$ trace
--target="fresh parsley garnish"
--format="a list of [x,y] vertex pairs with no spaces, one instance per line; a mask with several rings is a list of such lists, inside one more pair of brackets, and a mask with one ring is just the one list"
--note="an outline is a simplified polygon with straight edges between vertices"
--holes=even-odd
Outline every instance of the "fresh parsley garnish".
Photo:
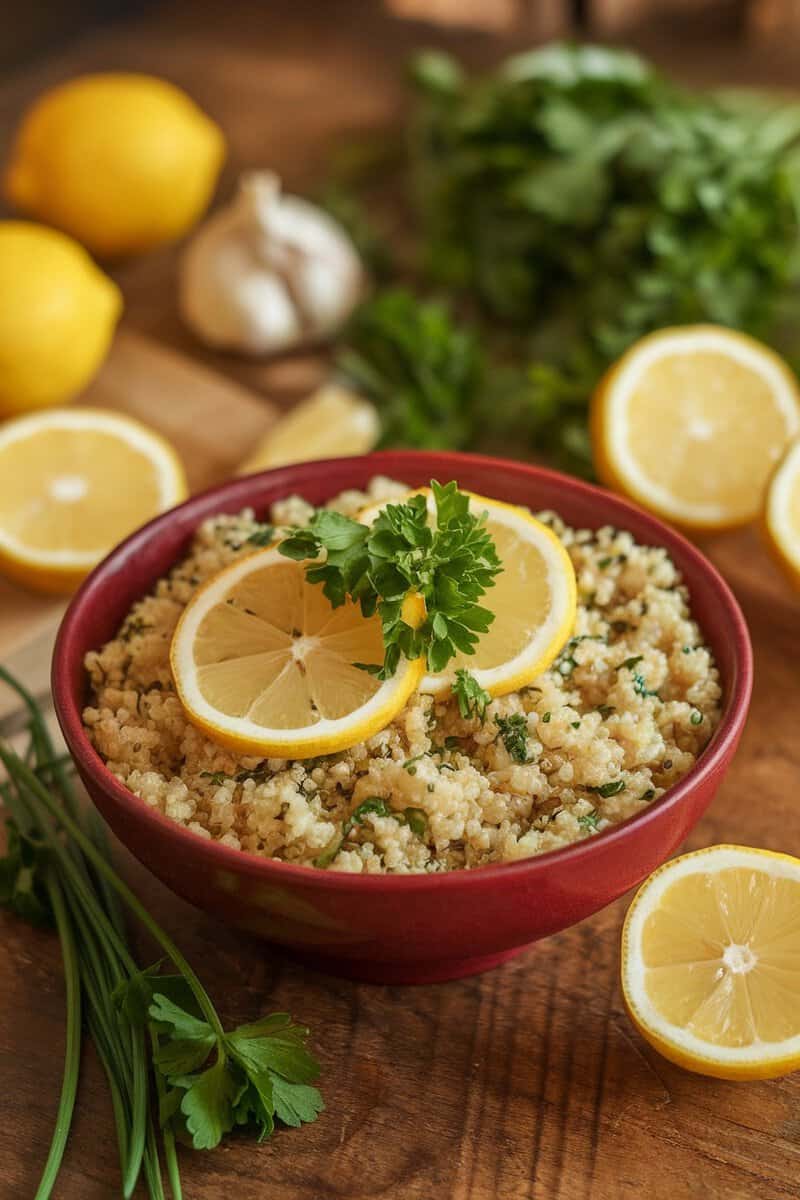
[[[401,503],[387,505],[369,527],[329,509],[317,510],[307,528],[295,528],[279,546],[280,553],[297,561],[316,560],[306,569],[309,582],[320,584],[334,608],[349,599],[359,603],[366,618],[378,613],[383,629],[384,663],[364,666],[383,680],[394,675],[401,657],[412,660],[425,656],[429,672],[440,672],[457,653],[473,654],[481,634],[487,631],[495,616],[478,602],[503,569],[483,515],[471,513],[469,498],[452,482],[444,485],[431,481],[436,521],[430,524],[426,496],[418,494]],[[426,616],[417,629],[403,620],[403,603],[412,592],[424,599]]]
[[703,714],[698,710],[693,710],[690,717],[690,722],[693,726],[697,726],[703,723]]
[[507,717],[496,716],[495,721],[500,731],[500,735],[506,750],[512,760],[523,764],[528,762],[528,734],[527,719],[523,713],[514,713]]
[[582,815],[577,818],[579,826],[583,829],[589,831],[596,831],[598,827],[599,815],[596,810],[592,810],[590,813]]
[[478,719],[482,724],[485,718],[486,710],[491,701],[491,697],[468,670],[460,667],[456,672],[451,692],[457,701],[460,714],[463,719]]
[[617,667],[617,671],[624,669],[631,669],[631,670],[637,666],[639,662],[643,661],[643,655],[630,656]]

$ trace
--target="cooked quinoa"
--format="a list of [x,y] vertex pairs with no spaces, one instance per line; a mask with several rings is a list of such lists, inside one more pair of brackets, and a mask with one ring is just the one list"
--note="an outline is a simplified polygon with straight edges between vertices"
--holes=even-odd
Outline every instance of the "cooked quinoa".
[[[549,851],[588,837],[648,807],[691,769],[718,722],[720,691],[717,668],[689,611],[687,591],[664,548],[638,546],[629,532],[608,528],[573,531],[554,513],[539,514],[565,544],[575,566],[579,595],[575,634],[551,668],[524,689],[491,702],[483,722],[461,718],[456,702],[417,694],[386,729],[346,751],[315,760],[291,761],[239,756],[217,745],[189,722],[174,691],[168,658],[171,635],[195,588],[259,541],[260,526],[251,511],[207,520],[197,532],[187,557],[130,611],[116,638],[86,657],[93,698],[83,715],[91,740],[113,773],[141,800],[202,837],[281,861],[348,872],[434,872],[514,860]],[[406,494],[406,486],[376,477],[366,492],[345,492],[329,505],[351,515],[366,503]],[[307,524],[313,509],[293,496],[272,508],[274,525]]]

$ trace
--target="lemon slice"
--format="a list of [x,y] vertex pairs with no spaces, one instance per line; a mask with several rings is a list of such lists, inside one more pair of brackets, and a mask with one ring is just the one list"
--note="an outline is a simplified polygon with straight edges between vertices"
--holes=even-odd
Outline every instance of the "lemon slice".
[[184,472],[175,452],[164,439],[135,420],[115,413],[86,408],[46,410],[9,421],[0,428],[0,570],[36,590],[68,593],[125,536],[154,516],[181,501],[188,494]]
[[593,399],[591,423],[595,465],[601,480],[667,519],[694,529],[721,529],[745,524],[760,515],[768,478],[790,439],[800,431],[800,392],[793,374],[778,356],[756,340],[719,326],[685,326],[660,331],[638,341],[603,378]]
[[[384,653],[380,618],[364,618],[358,605],[348,602],[334,610],[319,585],[306,582],[306,564],[286,559],[275,546],[245,557],[224,569],[195,594],[183,613],[173,637],[170,660],[178,695],[189,719],[220,744],[240,752],[268,757],[301,758],[314,757],[348,748],[385,727],[403,707],[423,675],[423,663],[402,660],[393,678],[382,682],[353,664],[382,662]],[[424,609],[420,600],[409,599],[404,617],[410,624],[421,619]]]
[[276,422],[253,452],[238,469],[238,474],[247,474],[287,464],[366,453],[377,443],[380,433],[380,424],[377,412],[371,403],[339,385],[328,384],[318,390]]
[[667,1058],[692,1071],[724,1078],[756,1079],[779,1076],[800,1067],[800,860],[783,854],[737,846],[720,845],[681,856],[658,869],[639,890],[627,914],[622,937],[622,985],[626,1005],[640,1033]]
[[764,528],[769,545],[792,582],[800,589],[800,439],[792,443],[783,459],[773,474],[769,483],[764,520]]
[[[518,507],[470,493],[470,511],[487,515],[487,527],[504,567],[481,602],[496,615],[487,633],[482,635],[473,655],[458,654],[441,674],[425,674],[419,689],[433,695],[448,694],[458,668],[466,668],[491,696],[502,696],[526,686],[552,663],[573,631],[576,613],[576,584],[573,564],[562,543],[549,528]],[[370,524],[386,504],[370,506],[359,514],[360,522]],[[427,496],[431,519],[435,518],[435,503],[430,489],[418,489]]]

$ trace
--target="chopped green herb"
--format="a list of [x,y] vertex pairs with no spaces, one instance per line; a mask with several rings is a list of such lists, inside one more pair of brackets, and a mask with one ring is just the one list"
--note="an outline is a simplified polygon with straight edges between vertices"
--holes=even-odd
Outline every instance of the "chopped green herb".
[[424,837],[427,833],[427,817],[423,810],[411,807],[404,810],[394,810],[384,798],[372,796],[361,802],[344,821],[340,831],[314,860],[315,867],[325,868],[335,859],[355,826],[362,824],[369,815],[395,818],[399,823],[406,823],[417,836]]
[[245,544],[250,544],[261,547],[265,547],[270,545],[274,539],[275,533],[274,527],[270,524],[259,524],[248,536],[245,540]]
[[634,672],[633,681],[634,692],[643,697],[654,697],[660,699],[659,693],[655,690],[648,689],[644,676],[637,672]]
[[690,720],[691,724],[695,726],[700,725],[703,721],[703,715],[699,710],[695,710],[691,713]]
[[541,719],[544,724],[551,722],[551,713],[548,709],[543,715]]
[[619,779],[597,786],[586,786],[585,790],[598,794],[604,798],[609,798],[621,792],[626,786],[624,779]]
[[578,720],[574,722],[571,722],[571,726],[574,730],[579,728],[581,723],[580,720]]
[[512,760],[523,764],[529,762],[527,741],[528,735],[527,721],[525,715],[521,713],[514,713],[507,717],[496,716],[495,721],[500,731],[500,735],[506,750]]
[[452,692],[458,703],[460,713],[463,719],[477,719],[483,723],[488,705],[491,701],[491,697],[465,668],[461,668],[456,671]]
[[599,815],[595,809],[590,812],[577,818],[579,826],[585,830],[596,831],[598,827]]
[[636,667],[639,662],[643,661],[643,655],[638,655],[627,658],[615,669],[618,671],[624,669],[632,669]]
[[682,647],[682,653],[686,655],[690,654],[696,648],[691,646],[686,645]]
[[128,642],[132,637],[141,635],[154,627],[149,623],[145,622],[143,618],[139,617],[131,617],[126,620],[118,636],[121,641]]
[[604,720],[616,710],[615,706],[605,704],[599,706],[596,710]]
[[597,565],[599,569],[604,569],[611,565],[614,560],[613,556],[608,556],[603,558],[598,561]]

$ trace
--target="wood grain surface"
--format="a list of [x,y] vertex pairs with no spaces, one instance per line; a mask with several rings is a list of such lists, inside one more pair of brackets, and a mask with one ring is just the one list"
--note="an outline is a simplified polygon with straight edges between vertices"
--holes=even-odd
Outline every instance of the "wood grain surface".
[[[311,1027],[328,1111],[303,1132],[281,1132],[261,1148],[239,1139],[210,1154],[182,1154],[186,1198],[254,1200],[641,1200],[769,1200],[800,1195],[800,1077],[743,1085],[693,1077],[661,1059],[640,1040],[623,1011],[617,979],[619,930],[627,899],[483,977],[418,989],[359,985],[314,974],[246,935],[233,932],[174,898],[117,846],[114,857],[135,888],[199,968],[226,1021],[248,1020],[270,1008],[287,1009]],[[138,19],[85,37],[0,86],[0,155],[25,103],[45,85],[80,70],[121,67],[159,72],[187,87],[224,125],[232,144],[223,197],[241,166],[269,162],[298,187],[312,180],[332,137],[341,129],[383,123],[400,105],[403,60],[412,45],[437,41],[437,31],[383,17],[375,4],[234,3],[222,6],[187,3],[164,6]],[[180,328],[174,304],[173,248],[132,262],[117,272],[128,302],[122,335],[88,399],[133,411],[176,439],[197,488],[226,475],[279,408],[311,387],[325,367],[321,356],[254,365],[200,351]],[[787,589],[751,532],[717,538],[705,547],[733,585],[750,625],[756,654],[756,684],[750,721],[733,769],[690,845],[732,841],[800,852],[798,706],[800,687],[800,603]],[[63,993],[57,940],[0,913],[0,1200],[32,1198],[56,1107],[63,1043]],[[107,1200],[120,1192],[109,1100],[96,1058],[86,1049],[74,1130],[56,1193],[58,1200]],[[46,698],[50,646],[61,605],[0,584],[0,655]],[[793,56],[786,47],[767,48],[745,62],[734,44],[703,50],[673,36],[654,48],[687,76],[792,83]],[[499,53],[498,41],[450,32],[448,39],[476,61]],[[20,724],[8,696],[1,695],[0,730],[13,735]],[[154,957],[152,947],[138,943],[142,962]]]

